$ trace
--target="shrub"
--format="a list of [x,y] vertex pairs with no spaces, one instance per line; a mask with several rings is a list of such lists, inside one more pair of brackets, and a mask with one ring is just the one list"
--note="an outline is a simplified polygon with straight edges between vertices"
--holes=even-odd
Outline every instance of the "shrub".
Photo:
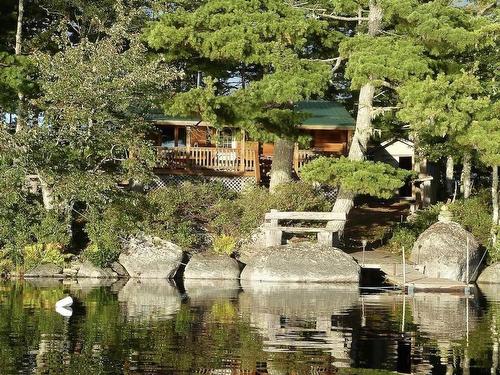
[[491,220],[492,209],[491,211],[490,201],[491,197],[488,191],[481,191],[476,195],[467,199],[461,199],[449,205],[449,209],[453,214],[454,220],[460,223],[465,228],[472,233],[481,244],[486,247],[490,244],[492,219]]
[[116,260],[117,260],[120,253],[120,248],[118,247],[113,248],[105,246],[101,247],[96,243],[90,243],[84,250],[82,254],[83,258],[89,261],[93,264],[99,267],[106,267]]
[[114,202],[102,207],[91,207],[87,212],[86,217],[87,221],[85,227],[85,231],[89,237],[90,243],[84,251],[82,255],[96,266],[105,267],[117,259],[120,253],[121,245],[121,241],[129,235],[133,235],[141,230],[141,226],[147,216],[148,208],[147,202],[143,196],[138,194],[129,194],[118,198]]
[[405,253],[409,253],[413,247],[413,245],[417,238],[417,234],[412,229],[404,227],[397,227],[393,232],[393,234],[387,246],[388,250],[392,252],[397,254],[401,254],[404,246]]
[[212,242],[212,248],[214,252],[218,254],[222,254],[231,255],[235,249],[237,242],[235,238],[231,236],[227,235],[221,235],[219,236],[214,236]]
[[89,209],[87,216],[86,231],[91,242],[82,255],[95,264],[102,267],[107,265],[118,257],[122,239],[139,231],[171,241],[186,249],[195,248],[212,248],[215,252],[230,254],[235,248],[238,242],[263,223],[265,213],[272,208],[285,211],[322,211],[331,209],[331,205],[325,197],[317,192],[312,186],[304,183],[295,183],[279,186],[274,194],[270,194],[267,189],[255,187],[249,189],[240,194],[229,191],[221,184],[211,183],[186,183],[179,185],[171,185],[152,191],[145,195],[128,195],[104,207]]
[[24,247],[23,252],[24,263],[24,267],[27,271],[39,265],[43,264],[52,263],[60,266],[64,265],[65,258],[62,252],[63,247],[61,244],[53,243],[43,244],[39,243],[39,244],[28,245]]
[[14,268],[15,267],[14,263],[6,252],[2,250],[0,250],[0,276],[3,275],[10,273]]
[[216,217],[218,212],[217,207],[226,207],[237,195],[227,190],[222,184],[212,183],[186,183],[179,185],[171,185],[151,192],[146,196],[150,212],[144,227],[145,232],[172,241],[185,248],[205,246],[209,245],[209,238],[207,234],[210,223]]

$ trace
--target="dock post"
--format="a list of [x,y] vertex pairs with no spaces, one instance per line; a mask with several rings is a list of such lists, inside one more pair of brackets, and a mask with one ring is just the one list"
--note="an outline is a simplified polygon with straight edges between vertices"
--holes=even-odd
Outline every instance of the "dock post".
[[402,271],[403,275],[403,293],[406,293],[406,264],[405,253],[405,249],[403,245],[402,250],[402,257],[403,267]]
[[367,240],[365,239],[363,239],[362,242],[363,251],[362,252],[362,265],[364,268],[365,264],[365,252],[367,244]]
[[469,284],[469,238],[467,235],[466,240],[466,285],[468,288]]

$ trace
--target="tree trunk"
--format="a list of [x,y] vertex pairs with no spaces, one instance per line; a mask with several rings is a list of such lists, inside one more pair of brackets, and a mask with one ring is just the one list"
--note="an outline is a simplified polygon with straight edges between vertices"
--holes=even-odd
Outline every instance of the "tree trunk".
[[47,182],[38,175],[40,181],[40,185],[42,193],[42,199],[44,207],[46,211],[49,211],[54,209],[54,203],[53,188],[47,184]]
[[274,152],[270,175],[270,192],[273,193],[277,187],[281,184],[287,183],[293,180],[292,176],[293,160],[295,143],[293,141],[279,138],[274,145]]
[[[365,160],[369,140],[372,134],[372,115],[373,101],[375,93],[375,87],[370,81],[361,87],[359,95],[358,108],[355,131],[352,140],[348,156],[349,160]],[[368,35],[375,38],[381,31],[383,12],[382,7],[373,0],[369,1],[368,28]],[[347,216],[351,209],[353,208],[355,195],[352,193],[340,188],[332,212],[343,213]],[[338,232],[338,236],[342,237],[346,222],[338,221],[328,223],[328,227],[333,229]]]
[[22,28],[23,24],[24,8],[24,0],[19,0],[18,5],[18,12],[17,25],[16,36],[15,53],[16,55],[20,55],[22,51]]
[[492,167],[492,206],[493,210],[492,219],[492,240],[494,245],[497,240],[497,235],[498,227],[500,223],[500,219],[499,196],[499,180],[498,165]]
[[463,193],[463,197],[467,199],[468,198],[470,197],[471,193],[471,178],[472,160],[472,156],[470,152],[466,152],[464,155],[463,160],[463,166],[461,178],[462,187]]
[[446,184],[447,194],[450,198],[453,195],[454,191],[454,161],[452,156],[448,156],[446,162]]
[[[22,54],[22,32],[24,12],[24,0],[19,0],[18,5],[18,12],[17,25],[15,45],[15,55],[17,56]],[[26,121],[25,108],[25,100],[23,92],[18,92],[18,106],[16,122],[16,133],[23,129],[25,126]]]

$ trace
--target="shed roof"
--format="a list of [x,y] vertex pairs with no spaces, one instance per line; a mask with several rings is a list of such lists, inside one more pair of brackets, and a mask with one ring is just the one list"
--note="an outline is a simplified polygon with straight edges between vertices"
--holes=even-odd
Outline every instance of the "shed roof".
[[[310,115],[301,126],[301,128],[308,129],[330,130],[331,129],[354,129],[356,123],[349,113],[340,103],[320,100],[299,101],[295,106],[295,111],[306,113]],[[148,118],[161,124],[162,123],[176,125],[194,125],[200,123],[200,119],[195,117],[187,117],[171,116],[159,113],[151,113]],[[204,126],[209,124],[202,123]]]

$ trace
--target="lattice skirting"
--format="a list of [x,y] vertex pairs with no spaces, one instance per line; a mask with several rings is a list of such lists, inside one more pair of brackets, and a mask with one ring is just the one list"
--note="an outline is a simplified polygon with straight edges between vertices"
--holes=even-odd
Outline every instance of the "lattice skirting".
[[328,201],[334,204],[336,200],[338,193],[338,189],[334,187],[332,187],[325,185],[321,185],[323,186],[319,187],[319,191],[325,196]]
[[153,190],[174,184],[180,184],[184,182],[200,183],[215,182],[220,183],[229,190],[239,192],[243,191],[248,186],[256,185],[256,181],[255,177],[247,176],[222,177],[220,176],[202,176],[180,175],[161,175],[156,178],[154,182],[149,188],[149,189]]

